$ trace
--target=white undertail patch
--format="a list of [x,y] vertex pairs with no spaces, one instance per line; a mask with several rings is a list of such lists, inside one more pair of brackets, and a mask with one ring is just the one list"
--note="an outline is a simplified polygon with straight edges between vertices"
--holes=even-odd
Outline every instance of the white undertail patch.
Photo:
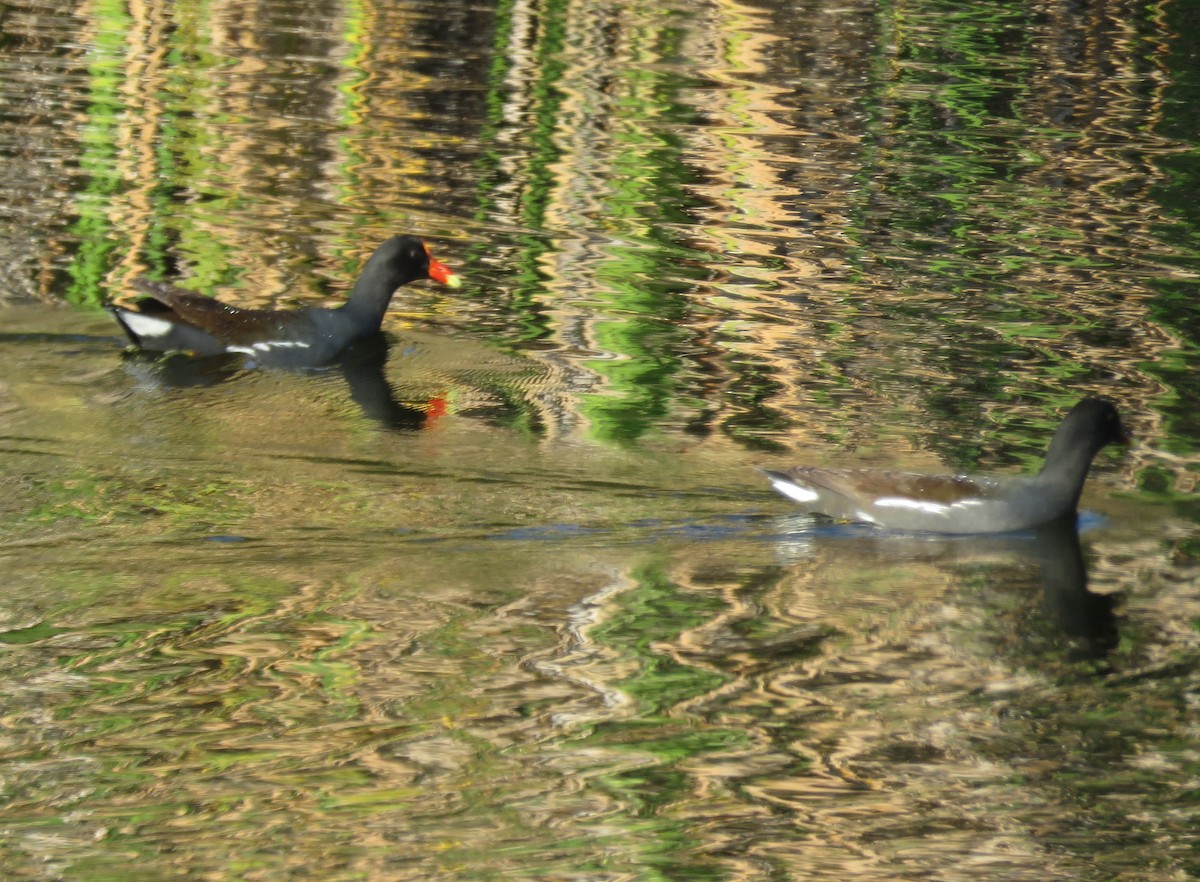
[[120,317],[132,334],[137,337],[151,340],[168,338],[175,329],[175,325],[169,321],[146,314],[124,310],[120,310]]

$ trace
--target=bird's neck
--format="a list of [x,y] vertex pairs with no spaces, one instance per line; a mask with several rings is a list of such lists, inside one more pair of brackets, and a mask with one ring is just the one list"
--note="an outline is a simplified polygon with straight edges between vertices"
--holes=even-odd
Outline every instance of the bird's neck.
[[404,281],[385,268],[375,268],[368,266],[357,281],[345,303],[339,308],[343,313],[352,317],[361,326],[365,324],[373,331],[377,331],[381,325],[383,316],[387,309],[395,291]]
[[1043,483],[1073,494],[1077,502],[1092,460],[1098,451],[1098,446],[1060,431],[1054,436],[1048,449],[1042,468],[1038,474],[1038,479]]

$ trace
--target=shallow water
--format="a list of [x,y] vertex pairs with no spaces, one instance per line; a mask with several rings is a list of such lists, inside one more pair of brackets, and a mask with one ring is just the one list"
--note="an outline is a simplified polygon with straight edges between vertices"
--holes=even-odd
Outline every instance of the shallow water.
[[[0,53],[0,148],[7,187],[0,209],[0,665],[0,868],[5,879],[1111,879],[1172,880],[1200,874],[1200,613],[1197,470],[1195,23],[1180,4],[997,8],[994,4],[417,3],[7,7]],[[892,536],[810,519],[770,492],[755,466],[805,462],[1013,472],[1034,468],[1061,413],[1086,393],[1114,398],[1138,440],[1129,450],[1101,453],[1086,490],[1080,532],[967,539]],[[119,330],[98,307],[147,272],[244,306],[336,302],[379,240],[412,230],[468,280],[459,292],[419,283],[398,292],[381,341],[335,367],[296,373],[123,355]]]

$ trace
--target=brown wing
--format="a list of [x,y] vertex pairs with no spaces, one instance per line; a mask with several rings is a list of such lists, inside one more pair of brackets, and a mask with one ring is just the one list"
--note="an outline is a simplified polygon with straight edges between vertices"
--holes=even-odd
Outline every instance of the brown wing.
[[138,279],[132,284],[175,316],[175,320],[199,329],[219,339],[237,342],[261,336],[265,332],[280,332],[296,319],[296,315],[270,310],[241,309],[161,281]]
[[838,494],[852,500],[874,500],[886,498],[903,498],[949,506],[966,500],[986,498],[991,495],[992,483],[985,479],[956,476],[928,475],[891,471],[856,469],[802,468],[786,474],[802,483]]

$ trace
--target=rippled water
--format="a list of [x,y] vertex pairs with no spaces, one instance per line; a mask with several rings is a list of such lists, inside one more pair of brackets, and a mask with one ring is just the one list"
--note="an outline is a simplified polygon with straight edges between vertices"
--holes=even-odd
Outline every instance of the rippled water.
[[[1196,72],[1194,18],[1184,4],[570,3],[56,5],[9,4],[0,43],[0,548],[0,673],[0,876],[6,879],[646,879],[1180,879],[1200,874],[1200,598],[1197,539]],[[893,536],[810,519],[770,492],[754,466],[806,462],[1011,472],[1034,468],[1061,413],[1085,393],[1114,398],[1138,440],[1096,460],[1078,535],[1062,531],[968,540]],[[397,294],[381,341],[333,368],[296,373],[122,356],[119,330],[98,307],[148,272],[245,306],[336,302],[379,240],[411,230],[468,280],[459,292],[416,283]]]

